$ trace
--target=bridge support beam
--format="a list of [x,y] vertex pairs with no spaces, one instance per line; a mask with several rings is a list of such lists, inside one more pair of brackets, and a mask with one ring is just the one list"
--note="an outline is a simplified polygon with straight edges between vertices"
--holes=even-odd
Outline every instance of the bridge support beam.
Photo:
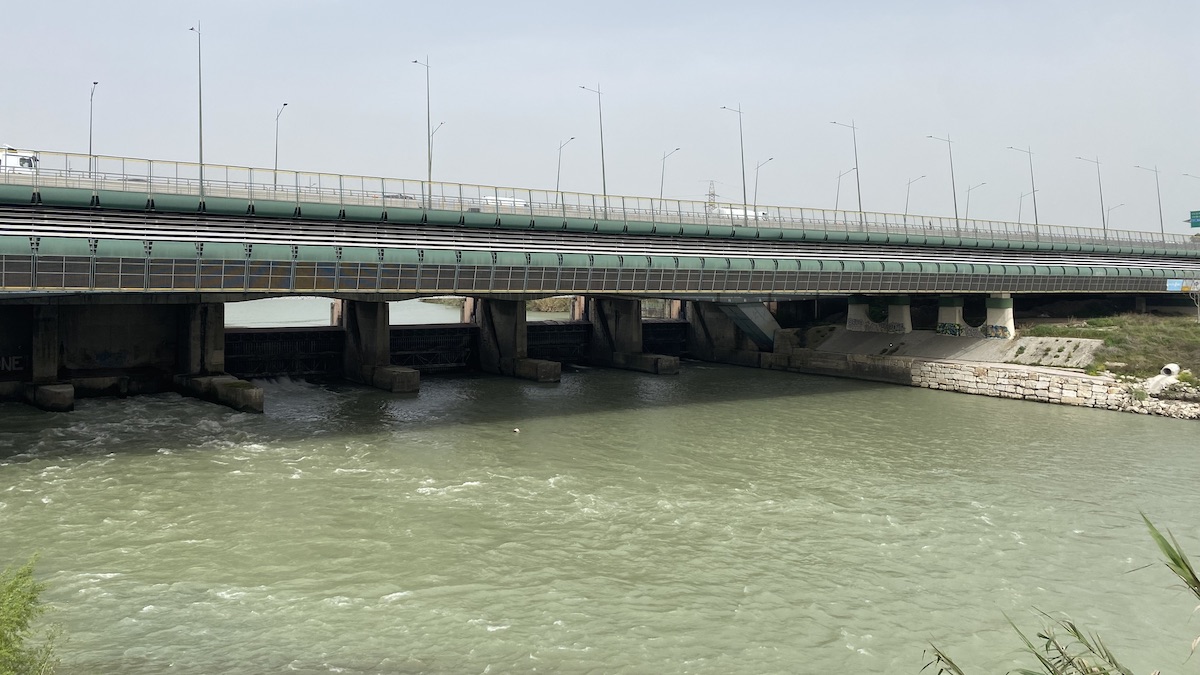
[[415,369],[391,365],[389,307],[386,302],[374,302],[343,300],[340,315],[345,335],[345,344],[343,356],[343,374],[346,379],[392,392],[414,392],[419,389],[420,375]]
[[643,353],[641,303],[638,299],[591,297],[586,304],[586,314],[593,327],[588,356],[590,362],[603,366],[659,374],[677,374],[679,369],[679,357]]
[[688,354],[696,358],[707,361],[752,367],[760,367],[762,355],[757,345],[744,332],[720,303],[692,301],[687,303],[686,312],[688,327],[686,344]]
[[479,349],[480,368],[485,372],[541,382],[559,382],[561,375],[561,366],[558,362],[528,358],[527,315],[525,301],[482,298],[468,298],[463,313],[480,326]]
[[1013,300],[1010,293],[1003,292],[1001,293],[993,293],[986,301],[986,308],[987,314],[985,323],[982,330],[985,337],[1005,339],[1014,339],[1016,335]]

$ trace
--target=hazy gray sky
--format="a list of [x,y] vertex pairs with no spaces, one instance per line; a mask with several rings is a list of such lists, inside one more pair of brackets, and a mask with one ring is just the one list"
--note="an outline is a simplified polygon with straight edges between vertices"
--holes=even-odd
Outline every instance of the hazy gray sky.
[[[205,2],[13,0],[6,8],[2,142],[41,150],[87,152],[90,83],[95,80],[94,147],[99,154],[194,161],[197,153],[197,37],[187,30],[199,20],[203,33],[205,162],[271,167],[276,113],[281,103],[279,163],[282,168],[412,178],[425,177],[425,69],[411,60],[431,60],[433,124],[445,123],[435,136],[434,180],[552,189],[560,141],[575,137],[562,153],[562,189],[599,193],[601,184],[596,96],[578,87],[601,85],[609,194],[657,195],[664,152],[681,147],[666,163],[666,196],[701,199],[712,179],[723,200],[742,200],[737,115],[720,107],[742,107],[749,192],[760,161],[758,203],[832,208],[838,174],[854,166],[850,130],[829,122],[857,123],[863,206],[867,210],[901,212],[911,179],[910,213],[952,215],[947,145],[926,136],[952,137],[960,214],[970,185],[972,217],[1016,220],[1020,195],[1031,188],[1027,157],[1007,145],[1033,149],[1040,222],[1099,227],[1096,167],[1075,157],[1100,158],[1105,202],[1115,229],[1159,230],[1154,174],[1133,167],[1158,165],[1167,232],[1192,232],[1183,221],[1200,202],[1200,168],[1200,68],[1200,2],[1099,0],[744,2],[392,2],[292,0],[214,0]],[[854,205],[853,173],[842,179],[841,207]],[[1026,198],[1022,215],[1031,222],[1033,204]]]

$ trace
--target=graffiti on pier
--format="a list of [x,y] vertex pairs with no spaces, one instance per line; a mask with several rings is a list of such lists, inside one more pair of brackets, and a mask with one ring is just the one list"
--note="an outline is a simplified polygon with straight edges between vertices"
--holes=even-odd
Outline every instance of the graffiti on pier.
[[1004,325],[986,325],[980,326],[980,330],[983,336],[988,338],[1009,339],[1012,337],[1010,329]]
[[938,334],[953,336],[963,336],[963,325],[955,322],[941,322],[936,325],[935,332]]
[[907,331],[905,324],[897,322],[884,322],[880,323],[861,319],[848,319],[846,327],[848,331],[861,332],[895,334],[903,334]]

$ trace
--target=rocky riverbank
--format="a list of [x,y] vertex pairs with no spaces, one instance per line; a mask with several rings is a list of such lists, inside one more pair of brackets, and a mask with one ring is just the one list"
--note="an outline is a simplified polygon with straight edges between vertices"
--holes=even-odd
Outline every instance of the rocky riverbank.
[[782,330],[777,336],[774,353],[764,356],[761,366],[781,370],[873,380],[962,393],[1163,416],[1181,419],[1200,419],[1200,397],[1195,388],[1181,382],[1165,388],[1150,386],[1150,381],[1107,374],[1093,375],[1063,367],[1064,362],[1082,362],[1097,345],[1086,339],[1067,344],[1046,341],[1053,338],[1021,338],[1009,341],[952,337],[919,330],[902,336],[858,333],[830,327],[818,333],[801,334]]

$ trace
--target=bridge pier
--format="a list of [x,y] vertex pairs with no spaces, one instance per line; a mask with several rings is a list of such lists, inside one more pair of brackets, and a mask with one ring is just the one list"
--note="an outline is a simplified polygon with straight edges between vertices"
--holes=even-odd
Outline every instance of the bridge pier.
[[986,300],[986,306],[987,316],[982,330],[985,337],[1005,339],[1014,339],[1016,335],[1013,299],[1009,292],[991,293]]
[[592,326],[592,334],[588,354],[589,361],[602,366],[659,374],[677,374],[679,369],[679,357],[643,353],[641,302],[636,299],[589,297],[586,304],[586,315]]
[[345,332],[345,343],[343,355],[343,374],[346,379],[395,393],[419,391],[420,375],[415,369],[391,365],[389,306],[386,302],[343,300],[340,313],[335,313],[341,318],[341,326]]
[[910,307],[910,298],[906,296],[888,296],[888,315],[885,322],[879,323],[872,321],[869,315],[869,297],[860,295],[852,295],[848,300],[847,323],[846,327],[848,331],[861,332],[880,332],[894,334],[906,334],[912,332],[912,325]]
[[479,324],[479,353],[480,367],[485,372],[541,382],[559,382],[561,375],[561,366],[558,362],[528,358],[527,312],[525,302],[520,300],[505,300],[486,298],[468,298],[464,307],[464,316],[470,317],[470,322]]
[[33,319],[30,326],[31,362],[31,382],[25,385],[23,393],[27,402],[41,409],[54,412],[67,412],[74,409],[75,389],[71,382],[60,382],[60,369],[59,308],[55,306],[35,306],[33,310]]
[[686,308],[686,317],[688,322],[687,341],[687,352],[694,357],[706,361],[753,367],[760,367],[762,350],[740,327],[728,311],[722,309],[722,303],[698,301],[688,301]]
[[177,388],[185,393],[244,412],[263,413],[264,398],[262,389],[250,383],[225,373],[225,308],[223,303],[198,303],[182,307],[181,328],[176,350],[178,366],[181,371],[174,379]]
[[963,334],[965,326],[963,311],[965,302],[962,296],[940,296],[938,300],[938,314],[935,332],[939,334],[954,336],[959,336]]

